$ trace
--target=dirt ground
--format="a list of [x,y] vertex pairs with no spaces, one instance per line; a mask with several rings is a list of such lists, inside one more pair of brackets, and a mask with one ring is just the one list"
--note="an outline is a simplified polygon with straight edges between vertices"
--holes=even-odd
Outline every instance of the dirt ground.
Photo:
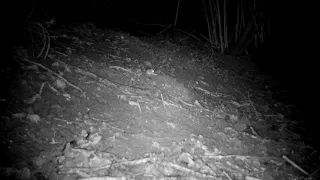
[[99,29],[89,24],[69,27],[56,31],[53,39],[42,48],[37,59],[30,49],[23,47],[16,47],[11,62],[1,69],[1,81],[5,91],[1,95],[1,178],[44,180],[78,179],[87,180],[132,179],[195,179],[258,180],[316,178],[319,154],[311,147],[303,143],[300,136],[295,132],[299,124],[286,118],[289,106],[273,99],[272,84],[268,84],[265,77],[258,74],[258,69],[248,59],[214,54],[193,40],[189,42],[172,42],[155,38],[138,38],[125,33]]

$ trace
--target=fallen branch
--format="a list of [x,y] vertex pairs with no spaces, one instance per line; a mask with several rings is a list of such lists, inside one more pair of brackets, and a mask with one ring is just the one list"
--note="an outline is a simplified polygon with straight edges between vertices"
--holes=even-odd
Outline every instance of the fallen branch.
[[295,163],[287,157],[285,155],[281,157],[283,158],[283,159],[287,161],[287,162],[293,166],[301,172],[306,175],[308,176],[311,174],[308,173]]
[[61,52],[57,51],[53,49],[50,50],[56,53],[60,54],[64,56],[69,57],[69,56]]
[[130,73],[134,73],[135,75],[135,73],[131,71],[126,69],[119,66],[109,66],[109,68],[114,68],[118,70],[121,69],[122,70]]

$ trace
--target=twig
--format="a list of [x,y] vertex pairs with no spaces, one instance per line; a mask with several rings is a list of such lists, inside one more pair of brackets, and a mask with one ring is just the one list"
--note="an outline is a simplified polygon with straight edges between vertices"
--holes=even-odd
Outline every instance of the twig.
[[247,159],[251,159],[266,160],[272,160],[274,162],[281,163],[284,161],[280,158],[275,157],[271,157],[265,156],[267,157],[256,156],[240,155],[218,155],[211,153],[206,153],[205,156],[207,158],[217,159],[234,158],[243,160]]
[[308,176],[311,175],[304,170],[291,160],[287,157],[284,155],[281,157],[285,160],[300,171],[306,175]]
[[124,132],[124,130],[111,125],[111,124],[108,123],[104,121],[103,123],[114,129],[118,130],[122,132]]
[[252,102],[250,98],[250,94],[248,91],[248,97],[247,97],[242,93],[236,89],[234,87],[235,92],[236,91],[243,96],[249,101],[249,103],[252,107],[255,112],[256,115],[258,115],[256,116],[260,118],[261,114],[257,111],[254,105],[254,104],[253,100]]
[[230,176],[224,171],[223,170],[223,174],[230,180],[232,180]]
[[199,35],[202,37],[212,45],[213,45],[213,42],[208,39],[208,38],[201,34]]
[[169,115],[168,111],[166,107],[163,99],[163,95],[161,93],[161,97],[163,105],[166,111],[167,115]]
[[96,177],[82,178],[78,180],[125,180],[128,178],[124,177],[114,177],[108,176],[105,176],[101,177]]
[[65,56],[68,57],[69,57],[69,56],[61,52],[57,51],[53,49],[50,50],[52,51]]
[[176,27],[177,19],[179,11],[180,4],[180,0],[178,0],[178,2],[176,12],[175,21],[173,27],[174,29]]
[[39,63],[26,59],[20,59],[27,62],[38,66],[48,71],[61,79],[70,86],[78,90],[82,93],[84,92],[81,88],[75,85],[74,85],[67,80],[63,77],[60,75],[56,73],[50,69],[46,67]]
[[[45,60],[47,56],[48,55],[51,44],[51,41],[49,33],[48,36],[48,45],[46,53],[44,57]],[[48,33],[48,32],[47,31],[47,33]]]
[[31,16],[32,15],[36,4],[36,0],[34,0],[32,3],[32,7],[31,11],[27,17],[24,21],[25,22],[29,21],[28,20]]
[[164,29],[155,35],[157,35],[157,36],[161,34],[171,27],[172,25],[172,24],[168,26]]
[[132,71],[126,69],[119,66],[109,66],[109,68],[114,68],[118,70],[120,69],[128,72],[133,73]]
[[318,169],[314,171],[314,172],[309,175],[309,177],[311,177],[315,175],[320,169],[319,167]]
[[250,98],[250,94],[248,90],[248,96],[249,102],[254,110],[256,115],[258,115],[256,116],[260,118],[261,114],[260,116],[260,112],[259,114],[255,107],[253,102],[252,102]]
[[115,59],[118,58],[120,59],[121,57],[115,55],[109,54],[107,55],[110,56]]
[[102,122],[108,126],[114,129],[118,130],[122,132],[124,132],[124,130],[114,126],[109,123],[105,122],[108,120],[105,120],[93,117],[89,117],[96,121],[98,121]]
[[[46,46],[46,43],[47,45],[48,43],[47,51],[46,49],[46,54],[44,59],[45,59],[48,52],[48,50],[50,46],[50,37],[48,32],[47,29],[42,26],[42,24],[38,23],[34,23],[37,25],[41,28],[43,36],[44,43],[42,48],[40,52],[37,57],[40,57],[44,50]],[[47,37],[49,42],[47,43],[47,39]]]
[[29,98],[26,100],[23,101],[27,104],[31,104],[35,102],[39,97],[40,100],[41,96],[42,93],[43,89],[43,88],[46,83],[42,83],[40,88],[39,93],[30,98]]
[[38,94],[41,96],[42,92],[43,92],[43,88],[46,83],[42,83]]
[[260,137],[260,135],[256,132],[252,126],[249,127],[252,133],[256,136]]
[[169,27],[166,25],[155,23],[148,24],[146,23],[142,23],[135,21],[131,21],[131,22],[142,25],[151,26],[156,26],[165,27]]
[[[175,28],[175,30],[179,31],[188,35],[198,40],[198,41],[202,41],[201,40],[191,33],[187,32],[177,28]],[[194,31],[193,30],[193,32],[194,32]]]

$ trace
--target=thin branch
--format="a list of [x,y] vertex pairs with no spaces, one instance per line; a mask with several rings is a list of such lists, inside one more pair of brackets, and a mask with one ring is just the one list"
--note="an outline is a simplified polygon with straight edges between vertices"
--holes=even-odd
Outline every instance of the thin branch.
[[256,13],[254,16],[252,8],[251,9],[250,5],[248,5],[251,13],[252,17],[254,23],[259,37],[260,37],[259,27],[258,26],[256,20]]
[[31,3],[33,4],[32,7],[32,8],[29,14],[25,20],[23,21],[25,22],[30,18],[33,13],[36,2],[36,0],[35,0]]
[[240,14],[240,1],[238,1],[237,10],[237,15],[236,20],[237,18],[235,28],[235,41],[237,41],[238,37],[239,30],[240,30],[239,26],[240,22],[239,24],[240,20],[240,16],[239,18]]
[[172,25],[172,24],[168,26],[164,29],[158,33],[157,32],[157,36],[161,34],[171,27]]
[[308,176],[311,174],[308,173],[303,169],[291,160],[287,157],[285,155],[281,157],[297,169],[304,174]]
[[[203,0],[203,5],[204,9],[203,7],[205,17],[207,24],[208,37],[210,38],[211,36],[211,32],[209,20],[208,13],[206,9],[205,2],[205,0]],[[207,39],[210,43],[210,40],[206,38],[204,39]]]
[[218,19],[219,36],[220,43],[221,53],[224,53],[224,44],[223,40],[222,27],[221,18],[221,14],[219,0],[216,0],[216,7],[217,11],[216,11]]
[[223,13],[224,17],[224,36],[223,34],[224,38],[224,46],[225,44],[224,48],[227,48],[228,44],[228,35],[227,28],[228,30],[227,25],[228,27],[227,22],[227,4],[226,0],[224,0],[224,9]]
[[176,27],[177,19],[179,11],[180,1],[181,0],[178,0],[178,2],[176,12],[175,21],[173,27],[174,29]]
[[[201,40],[191,33],[187,32],[177,28],[176,30],[186,34],[198,40],[198,41],[202,41]],[[193,30],[193,32],[194,32],[194,31]]]

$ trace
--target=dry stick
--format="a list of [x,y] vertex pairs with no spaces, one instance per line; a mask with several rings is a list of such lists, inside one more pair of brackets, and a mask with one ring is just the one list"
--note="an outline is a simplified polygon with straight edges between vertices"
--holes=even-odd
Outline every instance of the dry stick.
[[46,67],[39,63],[26,59],[20,59],[22,60],[35,65],[39,66],[44,69],[48,71],[61,79],[65,82],[70,86],[78,90],[82,93],[84,92],[81,88],[75,85],[74,85],[67,80],[65,78],[58,74],[54,72],[50,69]]
[[214,11],[212,10],[214,10],[212,6],[213,1],[210,1],[208,2],[209,6],[210,14],[210,18],[211,22],[209,23],[211,28],[210,30],[211,36],[209,37],[210,39],[211,44],[216,43],[217,43],[216,38],[217,37],[216,32],[216,25],[214,15]]
[[[212,4],[215,2],[213,1],[208,1],[210,2],[209,5],[211,18],[212,34],[214,36],[210,37],[212,43],[213,43],[217,44],[218,42],[218,38],[216,30],[216,26],[217,26],[215,19],[216,15],[214,15],[214,10],[213,12],[214,8],[213,9]],[[216,7],[215,4],[214,6]],[[215,9],[216,11],[216,8]]]
[[40,52],[37,56],[37,58],[39,58],[43,52],[46,44],[46,34],[45,30],[46,30],[40,23],[36,23],[36,25],[37,25],[41,28],[43,35],[44,44]]
[[241,0],[241,4],[242,16],[242,20],[243,28],[245,29],[246,24],[244,23],[246,22],[244,16],[243,2],[242,4],[243,1]]
[[257,31],[258,35],[259,38],[260,36],[259,28],[256,21],[256,14],[253,14],[253,12],[250,6],[249,7],[252,17],[253,21]]
[[121,69],[122,70],[130,73],[134,73],[135,75],[135,73],[131,71],[126,69],[119,66],[109,66],[109,68],[114,68],[118,70]]
[[253,108],[255,112],[256,115],[258,115],[256,116],[260,118],[261,115],[260,114],[256,109],[254,105],[254,103],[252,100],[251,102],[249,90],[248,93],[249,105],[250,103]]
[[38,98],[41,98],[42,93],[44,85],[47,83],[45,82],[46,83],[42,83],[38,94],[35,95],[27,100],[24,101],[28,104],[31,104],[35,102]]
[[47,56],[51,45],[51,42],[49,32],[48,34],[48,45],[46,53],[44,57],[45,60]]
[[145,23],[141,23],[136,21],[129,21],[131,22],[142,25],[151,26],[156,26],[165,27],[163,28],[168,27],[166,25],[154,23],[149,24]]
[[114,126],[107,122],[109,120],[105,120],[93,117],[89,117],[96,121],[102,122],[109,126],[110,127],[117,130],[124,132],[124,130]]
[[[180,29],[177,28],[175,29],[190,36],[198,40],[198,41],[202,41],[201,40],[191,33],[184,31]],[[193,32],[194,32],[194,31],[193,30]]]
[[230,176],[224,171],[223,170],[223,174],[230,180],[232,180]]
[[[217,18],[217,13],[215,14],[213,13],[217,11],[216,7],[215,9],[216,5],[213,6],[214,1],[209,1],[208,4],[209,8],[208,6],[209,11],[207,11],[207,9],[204,3],[203,3],[205,14],[206,19],[207,23],[208,34],[208,38],[207,38],[202,35],[204,38],[205,39],[210,43],[211,47],[212,48],[220,42],[218,42],[217,31],[216,32],[217,25],[215,19],[216,16]],[[211,23],[210,21],[211,19]]]
[[249,90],[248,93],[248,97],[247,97],[242,93],[238,90],[234,88],[235,92],[236,91],[244,97],[248,99],[249,103],[252,107],[255,112],[255,113],[257,116],[258,117],[262,116],[260,114],[256,109],[254,105],[254,103],[252,100],[251,102]]
[[[208,39],[208,38],[201,34],[199,35],[204,38],[206,40],[211,44],[212,41]],[[210,35],[209,36],[210,38]]]
[[42,83],[42,85],[41,85],[38,95],[39,93],[40,97],[43,91],[43,88],[46,83]]
[[180,0],[178,0],[178,2],[176,12],[175,21],[173,27],[174,29],[176,26],[177,20],[179,9],[180,4]]
[[[209,22],[211,22],[209,20],[208,13],[206,9],[204,1],[203,2],[205,16],[205,20],[206,18],[207,24],[208,33],[209,39],[211,36],[211,31]],[[202,35],[206,40],[207,38]],[[209,40],[208,40],[209,42],[211,41]]]
[[162,102],[167,114],[168,115],[169,115],[168,111],[166,107],[163,99],[163,95],[161,93]]
[[[209,1],[208,3],[209,7],[210,13],[209,12],[211,22],[208,22],[210,27],[210,31],[209,36],[210,41],[209,41],[212,46],[214,45],[212,44],[217,44],[218,40],[217,41],[216,25],[215,16],[217,15],[214,15],[214,10],[215,10],[217,9],[213,8],[212,3],[214,3],[214,1]],[[214,6],[215,8],[215,5]]]
[[35,58],[34,49],[34,45],[33,41],[34,43],[33,39],[33,35],[31,30],[28,29],[28,31],[30,31],[31,41],[32,55],[33,60]]
[[[261,114],[260,116],[260,114],[256,109],[254,105],[254,101],[253,103],[250,98],[250,94],[248,90],[248,97],[249,103],[252,107],[255,112],[256,116],[260,119]],[[251,121],[250,123],[249,126],[250,124],[250,129],[253,134],[257,136],[260,136],[254,129],[251,124]],[[235,90],[243,96],[245,97],[241,92],[235,89],[233,90]]]
[[315,175],[320,169],[319,167],[317,170],[316,170],[312,173],[311,173],[309,177],[311,177]]
[[25,20],[24,21],[24,22],[28,22],[27,21],[31,16],[33,13],[36,3],[36,1],[33,1],[32,6],[32,8],[29,14]]
[[172,24],[168,26],[164,29],[158,33],[157,32],[157,36],[161,34],[171,27],[172,25]]
[[216,0],[216,12],[218,19],[219,36],[220,43],[221,53],[224,53],[224,45],[222,31],[221,16],[220,9],[219,0]]
[[50,50],[52,51],[65,56],[68,57],[69,57],[69,56],[61,52],[57,51],[53,49]]
[[[204,10],[203,8],[205,16],[205,17],[207,24],[208,36],[209,38],[213,36],[211,36],[211,31],[209,18],[206,6],[205,5],[204,1],[203,0],[203,4]],[[211,46],[213,46],[212,43],[212,41],[211,41],[203,35],[201,34],[199,35],[209,42]]]
[[237,41],[238,37],[239,26],[240,16],[239,18],[240,14],[240,1],[238,1],[237,10],[237,18],[235,28],[235,43]]
[[285,155],[283,156],[282,157],[282,158],[292,165],[306,175],[308,176],[311,175],[304,170],[291,160],[287,157]]
[[225,44],[224,48],[227,48],[228,46],[228,37],[227,28],[228,30],[227,25],[227,4],[225,0],[223,1],[224,3],[224,8],[223,6],[224,10],[223,9],[224,17],[224,36],[223,34],[224,38],[224,46]]
[[228,43],[229,45],[234,35],[236,35],[237,28],[237,24],[236,23],[235,27],[234,27],[230,37],[228,41]]

